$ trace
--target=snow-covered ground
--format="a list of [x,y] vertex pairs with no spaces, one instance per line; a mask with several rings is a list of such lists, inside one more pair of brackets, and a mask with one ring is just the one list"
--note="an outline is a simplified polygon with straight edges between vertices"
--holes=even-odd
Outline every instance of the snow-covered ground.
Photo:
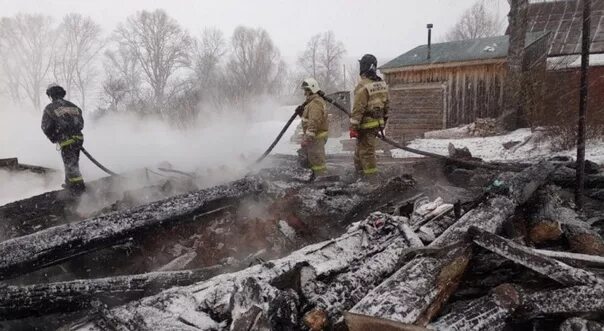
[[[569,156],[575,158],[576,154],[576,150],[571,150],[559,152],[553,152],[551,145],[546,139],[532,139],[524,145],[516,148],[505,149],[502,144],[515,141],[521,143],[535,134],[529,129],[520,129],[503,135],[487,137],[478,137],[454,139],[417,139],[411,142],[410,147],[426,151],[437,153],[444,155],[448,155],[448,144],[453,143],[455,147],[460,148],[466,147],[471,151],[472,155],[489,161],[503,161],[534,160],[546,157],[557,155]],[[600,140],[593,140],[588,142],[586,149],[586,159],[600,164],[604,164],[604,141]],[[400,150],[395,150],[392,154],[396,157],[410,157],[416,155]]]
[[[545,139],[539,139],[540,133],[534,133],[529,129],[520,129],[509,133],[495,136],[447,139],[415,139],[408,146],[412,148],[448,156],[448,146],[450,142],[457,148],[467,147],[471,152],[473,156],[489,161],[504,161],[535,160],[556,155],[576,157],[576,150],[571,150],[553,153],[551,144]],[[586,149],[586,159],[604,165],[604,140],[593,140],[588,142]],[[327,154],[345,154],[350,153],[342,150],[341,140],[345,140],[349,138],[345,136],[338,138],[329,138],[326,147]],[[291,143],[288,139],[279,145],[278,152],[288,154],[294,154],[299,147],[296,143]],[[397,149],[392,151],[392,155],[397,158],[420,157],[417,155]],[[502,144],[510,142],[524,143],[527,139],[531,139],[525,144],[516,148],[506,149]]]

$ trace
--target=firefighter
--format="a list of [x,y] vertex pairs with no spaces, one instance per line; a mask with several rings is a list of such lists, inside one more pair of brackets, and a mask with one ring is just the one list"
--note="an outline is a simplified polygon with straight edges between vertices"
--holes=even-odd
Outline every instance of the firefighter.
[[299,107],[296,111],[302,119],[303,136],[301,146],[308,159],[308,164],[315,177],[325,174],[327,170],[325,156],[325,145],[328,138],[328,115],[325,102],[319,94],[320,90],[318,82],[312,78],[308,78],[303,81],[302,86],[306,100],[304,107]]
[[83,138],[82,131],[84,124],[81,109],[71,102],[64,99],[66,92],[62,87],[56,84],[50,84],[46,91],[46,95],[53,101],[44,108],[41,126],[42,130],[51,142],[56,144],[60,150],[65,170],[65,183],[63,187],[68,189],[71,193],[82,193],[85,189],[84,181],[79,169],[79,163],[80,149],[83,144]]
[[372,54],[366,54],[359,61],[361,79],[354,92],[354,102],[352,114],[350,121],[350,138],[357,138],[357,143],[354,158],[355,166],[356,170],[366,177],[373,177],[378,171],[376,160],[377,135],[383,133],[388,117],[389,102],[388,85],[376,74],[377,66],[377,59]]

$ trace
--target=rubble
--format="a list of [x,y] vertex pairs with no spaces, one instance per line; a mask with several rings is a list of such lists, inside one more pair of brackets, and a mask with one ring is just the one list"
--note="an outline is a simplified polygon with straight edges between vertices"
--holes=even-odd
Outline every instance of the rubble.
[[[285,157],[279,160],[281,167],[272,166],[235,182],[162,200],[131,209],[120,210],[53,227],[1,242],[4,283],[0,290],[0,326],[25,329],[30,328],[84,330],[130,329],[147,330],[501,330],[527,326],[539,330],[597,327],[604,309],[604,261],[598,249],[600,241],[598,213],[575,213],[563,189],[551,185],[568,164],[547,161],[488,169],[468,169],[470,178],[478,175],[490,178],[488,187],[479,193],[469,185],[464,189],[441,183],[421,187],[435,178],[429,168],[427,178],[402,176],[394,163],[379,183],[370,184],[349,179],[344,166],[333,180],[310,182],[310,175]],[[27,247],[32,254],[13,254],[14,247]],[[465,165],[446,164],[446,172]],[[112,265],[109,272],[93,265]],[[500,172],[512,168],[523,171]],[[57,280],[62,269],[68,271]]]

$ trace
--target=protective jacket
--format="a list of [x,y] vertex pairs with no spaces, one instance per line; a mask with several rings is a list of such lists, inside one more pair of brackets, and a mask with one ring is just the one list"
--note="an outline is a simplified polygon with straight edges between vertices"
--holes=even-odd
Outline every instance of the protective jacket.
[[354,102],[352,116],[350,120],[351,128],[358,130],[381,128],[385,126],[384,118],[388,116],[389,104],[388,86],[384,81],[380,80],[376,81],[363,77],[355,89]]
[[45,107],[43,114],[41,127],[43,132],[51,142],[56,143],[63,144],[74,137],[81,137],[82,133],[81,132],[84,126],[84,122],[81,109],[69,101],[62,99],[56,99]]
[[327,169],[326,163],[325,146],[328,136],[328,114],[326,108],[325,101],[317,94],[313,94],[308,97],[302,116],[302,123],[304,135],[303,148],[305,150],[309,165],[315,175],[319,175],[325,173]]
[[302,126],[305,138],[327,138],[328,134],[328,115],[325,102],[318,94],[313,94],[308,97],[306,106],[302,115]]

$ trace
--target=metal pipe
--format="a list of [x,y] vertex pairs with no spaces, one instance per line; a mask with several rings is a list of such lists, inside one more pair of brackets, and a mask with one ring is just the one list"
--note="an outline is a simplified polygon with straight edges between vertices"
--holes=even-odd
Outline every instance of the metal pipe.
[[427,55],[427,59],[431,59],[431,40],[433,24],[427,24],[428,32],[428,44]]

